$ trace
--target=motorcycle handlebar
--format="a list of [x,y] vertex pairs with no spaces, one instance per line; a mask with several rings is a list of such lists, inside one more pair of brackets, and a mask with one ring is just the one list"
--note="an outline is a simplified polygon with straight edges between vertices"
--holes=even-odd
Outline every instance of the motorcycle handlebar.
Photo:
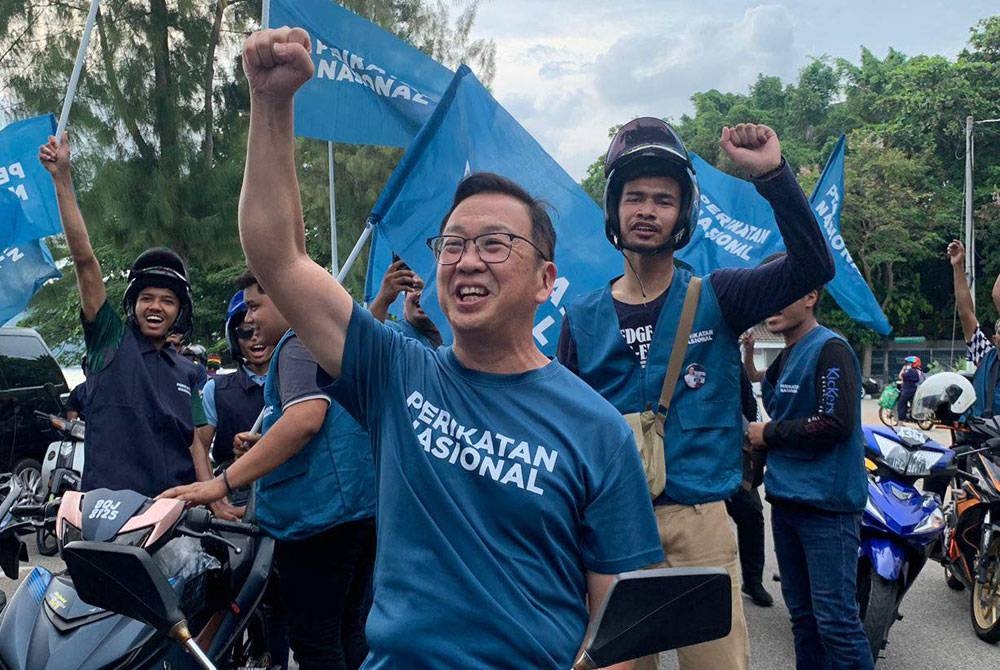
[[226,532],[248,536],[255,536],[260,533],[259,529],[255,524],[233,521],[228,521],[215,518],[207,508],[197,507],[188,510],[186,516],[186,524],[189,529],[198,533],[205,533],[211,531]]

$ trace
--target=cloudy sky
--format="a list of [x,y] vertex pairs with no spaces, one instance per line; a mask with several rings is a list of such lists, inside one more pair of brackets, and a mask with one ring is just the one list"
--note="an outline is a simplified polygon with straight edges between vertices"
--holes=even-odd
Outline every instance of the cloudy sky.
[[493,39],[497,48],[497,73],[492,88],[497,98],[577,180],[584,176],[587,166],[606,149],[608,127],[642,115],[677,118],[692,109],[689,97],[696,92],[715,88],[725,92],[746,93],[760,72],[796,82],[798,71],[814,57],[830,56],[859,61],[861,45],[883,58],[890,46],[908,55],[942,54],[953,58],[967,43],[970,28],[981,18],[1000,13],[996,0],[919,0],[887,2],[876,0],[772,0],[766,3],[723,0],[482,0],[473,36]]

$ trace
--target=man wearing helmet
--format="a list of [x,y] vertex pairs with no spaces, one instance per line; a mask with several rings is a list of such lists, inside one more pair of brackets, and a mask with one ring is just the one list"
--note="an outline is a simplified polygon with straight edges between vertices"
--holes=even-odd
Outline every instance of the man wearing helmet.
[[[725,566],[733,580],[732,631],[725,639],[678,651],[681,668],[746,668],[749,664],[749,647],[741,601],[737,545],[723,504],[740,485],[742,429],[739,396],[739,333],[833,277],[834,264],[810,208],[782,155],[777,135],[767,126],[744,124],[722,130],[721,146],[733,163],[747,172],[774,210],[789,256],[753,269],[717,269],[703,280],[682,369],[687,371],[675,388],[663,430],[667,486],[653,499],[668,566]],[[604,288],[580,297],[568,306],[558,349],[559,359],[626,415],[656,408],[691,273],[674,265],[674,251],[686,244],[697,221],[700,197],[696,177],[683,142],[668,124],[648,116],[625,124],[612,140],[605,163],[606,184],[605,201],[606,237],[624,255],[624,273]],[[640,667],[655,667],[656,658],[643,659]]]
[[202,413],[196,366],[165,344],[171,332],[188,333],[192,325],[192,297],[185,264],[175,252],[165,248],[153,248],[141,253],[130,269],[123,303],[124,321],[108,302],[100,265],[92,249],[84,220],[77,204],[72,182],[68,137],[65,133],[61,145],[53,136],[40,149],[40,161],[53,177],[67,242],[74,264],[81,300],[81,314],[90,370],[87,406],[87,465],[83,474],[83,491],[97,488],[130,489],[151,497],[178,483],[187,483],[196,479],[192,453],[195,439],[194,428]]
[[898,375],[901,385],[900,394],[897,404],[897,415],[901,421],[909,420],[910,406],[918,386],[923,380],[924,376],[921,370],[922,363],[919,357],[910,355],[904,359],[904,364]]

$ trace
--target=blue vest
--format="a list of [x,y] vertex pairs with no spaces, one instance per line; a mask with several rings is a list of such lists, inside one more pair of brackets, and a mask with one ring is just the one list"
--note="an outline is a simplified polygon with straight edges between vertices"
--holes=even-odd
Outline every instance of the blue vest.
[[[857,403],[857,420],[851,435],[843,441],[822,450],[804,444],[801,448],[769,448],[764,483],[769,498],[802,504],[833,512],[859,512],[864,509],[867,497],[867,480],[864,464],[863,436],[860,419],[860,395],[850,401]],[[766,378],[761,383],[765,408],[772,421],[802,418],[813,415],[820,404],[815,392],[818,359],[825,344],[833,339],[843,339],[825,327],[818,326],[808,333],[789,350],[775,388]],[[853,368],[843,373],[856,375],[860,384],[860,366],[852,353]]]
[[[692,505],[728,499],[738,489],[742,475],[741,455],[742,421],[740,410],[740,356],[738,340],[725,321],[710,281],[706,278],[703,282],[686,354],[665,425],[664,443],[666,468],[666,488],[655,504],[676,503]],[[610,285],[577,298],[567,308],[571,334],[577,348],[579,376],[623,414],[642,411],[658,403],[691,272],[677,268],[654,330],[645,369],[623,339],[611,292]],[[688,375],[691,365],[704,375]]]
[[[257,519],[262,528],[278,540],[297,540],[307,538],[336,525],[373,516],[375,509],[375,481],[373,460],[369,436],[337,402],[331,402],[321,429],[301,450],[273,471],[257,481]],[[263,421],[264,435],[283,415],[278,374],[278,363],[283,346],[295,334],[288,330],[274,350],[264,388],[265,415]]]
[[[976,398],[971,414],[976,417],[988,417],[997,414],[999,409],[998,402],[997,388],[1000,387],[1000,375],[993,389],[988,389],[990,374],[993,367],[998,364],[998,353],[994,347],[984,356],[976,370],[973,380],[973,386],[976,393]],[[987,399],[993,397],[992,413],[986,414]]]

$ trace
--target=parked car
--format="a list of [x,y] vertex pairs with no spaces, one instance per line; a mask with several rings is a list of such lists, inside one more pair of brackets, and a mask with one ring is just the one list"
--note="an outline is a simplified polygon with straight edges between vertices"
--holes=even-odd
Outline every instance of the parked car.
[[0,328],[0,472],[13,472],[21,479],[28,491],[40,492],[42,463],[48,444],[60,438],[49,425],[36,419],[35,410],[58,415],[62,411],[60,396],[69,391],[64,375],[49,349],[39,334],[31,328]]

